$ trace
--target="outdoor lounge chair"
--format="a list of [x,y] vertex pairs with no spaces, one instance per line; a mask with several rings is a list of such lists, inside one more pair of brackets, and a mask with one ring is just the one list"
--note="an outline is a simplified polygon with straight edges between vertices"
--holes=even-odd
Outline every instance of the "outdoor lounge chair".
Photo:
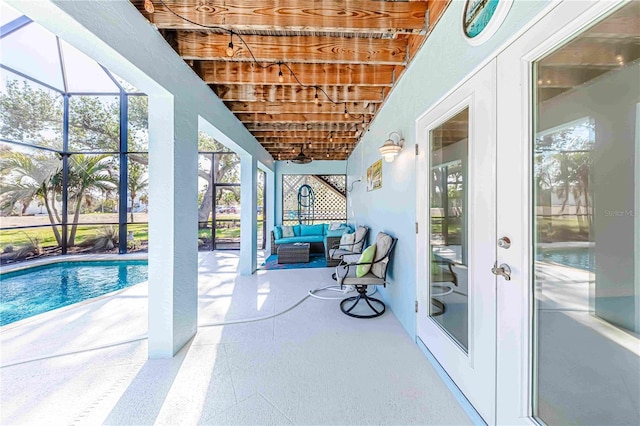
[[[373,261],[365,263],[351,262],[346,262],[344,256],[336,269],[336,279],[341,286],[349,285],[353,285],[358,293],[357,296],[347,298],[341,301],[340,306],[342,312],[349,316],[357,318],[372,318],[380,316],[385,312],[386,306],[381,300],[368,296],[367,291],[368,286],[386,285],[387,270],[391,255],[398,239],[380,231],[376,238],[376,254]],[[352,312],[362,300],[374,312],[371,314],[364,314]],[[357,277],[356,274],[357,265],[371,264],[371,269],[367,274],[362,277]]]
[[355,241],[351,244],[341,244],[338,242],[334,243],[329,250],[329,258],[338,261],[342,261],[344,257],[345,263],[352,263],[357,262],[362,252],[366,245],[366,241],[369,233],[369,228],[365,226],[359,226],[355,233]]

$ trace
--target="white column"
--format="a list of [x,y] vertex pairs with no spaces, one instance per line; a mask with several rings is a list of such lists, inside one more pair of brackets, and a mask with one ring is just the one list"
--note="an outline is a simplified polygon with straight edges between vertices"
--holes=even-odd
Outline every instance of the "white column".
[[266,217],[265,227],[266,233],[266,247],[265,247],[267,256],[274,253],[270,253],[271,245],[271,232],[274,228],[275,224],[275,189],[276,185],[274,172],[266,169],[265,174],[265,188],[264,188],[266,195],[265,207]]
[[149,97],[149,130],[150,134],[149,155],[149,312],[148,352],[150,358],[169,358],[176,354],[197,332],[197,129],[197,116],[187,116],[173,98]]
[[241,154],[241,217],[240,270],[240,275],[251,275],[257,269],[257,162],[254,156],[245,154]]

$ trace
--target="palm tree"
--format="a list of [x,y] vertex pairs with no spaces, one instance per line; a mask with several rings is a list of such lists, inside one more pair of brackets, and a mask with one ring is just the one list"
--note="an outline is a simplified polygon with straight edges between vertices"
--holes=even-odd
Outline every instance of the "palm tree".
[[148,184],[148,180],[145,176],[146,171],[142,164],[132,161],[129,166],[128,183],[128,188],[129,196],[131,203],[131,222],[134,223],[134,217],[133,213],[134,207],[134,202],[136,197],[138,193],[145,190]]
[[43,154],[34,156],[14,151],[4,152],[0,160],[0,164],[3,171],[2,184],[0,188],[0,207],[3,211],[12,210],[19,202],[22,206],[21,213],[25,212],[29,204],[35,199],[39,199],[45,207],[58,245],[62,243],[61,236],[56,225],[61,222],[55,206],[55,198],[56,190],[55,178],[61,174],[61,162],[51,155]]
[[81,212],[82,203],[91,191],[108,191],[116,188],[117,177],[113,177],[113,156],[106,154],[95,155],[79,154],[74,154],[70,156],[69,165],[69,201],[75,201],[75,206],[73,224],[68,243],[70,246],[74,246],[79,216]]

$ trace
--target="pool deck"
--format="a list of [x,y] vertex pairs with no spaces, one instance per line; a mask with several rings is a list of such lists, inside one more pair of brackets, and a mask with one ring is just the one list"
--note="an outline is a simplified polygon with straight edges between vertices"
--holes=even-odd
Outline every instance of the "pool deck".
[[0,424],[324,424],[471,424],[469,417],[421,351],[391,312],[372,320],[353,319],[340,313],[337,301],[309,299],[285,314],[259,322],[222,326],[206,326],[212,322],[268,315],[286,309],[305,296],[309,290],[333,284],[330,268],[260,271],[250,276],[238,276],[238,252],[208,252],[199,254],[199,326],[197,335],[172,359],[149,361],[147,353],[147,282],[111,294],[29,318],[0,328]]

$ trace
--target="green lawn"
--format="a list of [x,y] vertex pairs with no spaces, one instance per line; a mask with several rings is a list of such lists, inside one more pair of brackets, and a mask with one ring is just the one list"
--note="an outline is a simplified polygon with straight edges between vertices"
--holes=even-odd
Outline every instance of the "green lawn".
[[589,226],[586,216],[582,221],[582,226],[577,216],[538,216],[536,219],[536,227],[535,231],[537,234],[539,242],[554,242],[577,241],[590,241]]
[[[58,245],[51,227],[30,228],[11,230],[3,230],[0,234],[0,252],[6,247],[11,245],[15,249],[26,246],[38,241],[42,247],[54,247]],[[78,226],[74,243],[78,244],[89,239],[95,238],[103,233],[105,226],[118,226],[116,225],[87,225],[83,224]],[[239,219],[232,222],[222,222],[219,224],[224,226],[216,229],[216,238],[221,239],[238,239],[240,236],[240,224]],[[137,241],[148,241],[148,224],[127,224],[127,231],[134,231],[134,239]],[[211,235],[211,228],[203,228],[198,230],[198,238],[210,239]],[[261,232],[262,227],[262,223],[258,223],[258,231]],[[68,231],[71,232],[71,226]]]

